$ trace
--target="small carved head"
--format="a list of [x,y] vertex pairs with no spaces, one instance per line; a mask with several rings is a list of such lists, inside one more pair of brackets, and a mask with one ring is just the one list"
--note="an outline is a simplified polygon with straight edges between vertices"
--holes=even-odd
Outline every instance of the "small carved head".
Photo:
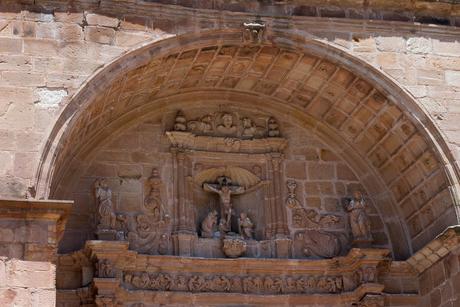
[[155,166],[152,170],[151,176],[154,177],[159,177],[159,172],[157,168]]
[[360,200],[362,199],[362,192],[360,191],[354,191],[353,195],[354,199],[359,201]]
[[223,124],[226,128],[229,128],[233,126],[233,118],[231,114],[227,113],[223,114],[222,118]]

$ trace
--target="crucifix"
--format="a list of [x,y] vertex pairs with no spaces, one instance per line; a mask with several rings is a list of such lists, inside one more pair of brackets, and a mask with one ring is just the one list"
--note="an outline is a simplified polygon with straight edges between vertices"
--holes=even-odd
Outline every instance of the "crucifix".
[[231,218],[232,210],[231,195],[238,195],[243,193],[247,190],[244,187],[236,185],[232,185],[231,179],[225,176],[217,177],[217,184],[205,183],[203,185],[203,189],[208,192],[218,193],[220,200],[221,210],[220,229],[226,231],[231,231]]

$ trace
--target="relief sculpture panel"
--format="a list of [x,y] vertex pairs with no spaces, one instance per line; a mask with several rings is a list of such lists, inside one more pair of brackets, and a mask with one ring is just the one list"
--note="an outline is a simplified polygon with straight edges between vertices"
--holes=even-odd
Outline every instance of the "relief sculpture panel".
[[[144,254],[211,257],[292,258],[311,258],[324,259],[345,255],[352,246],[371,246],[373,237],[367,203],[359,189],[350,190],[358,184],[349,180],[339,184],[336,177],[331,176],[331,181],[312,182],[315,162],[298,162],[303,160],[314,161],[310,153],[312,149],[302,149],[308,141],[298,139],[298,129],[287,123],[280,124],[275,116],[261,112],[244,112],[237,108],[220,108],[203,112],[199,110],[176,110],[144,126],[156,130],[155,134],[138,127],[136,132],[151,136],[138,138],[142,152],[134,151],[129,161],[138,172],[120,178],[120,183],[109,177],[99,177],[94,184],[94,194],[96,202],[96,235],[98,239],[128,241],[130,249]],[[331,207],[331,197],[320,196],[315,198],[311,185],[321,185],[321,193],[336,193],[336,198],[352,194],[342,206]],[[331,157],[320,163],[327,166]],[[302,168],[309,169],[308,178]],[[308,156],[298,156],[307,152]]]

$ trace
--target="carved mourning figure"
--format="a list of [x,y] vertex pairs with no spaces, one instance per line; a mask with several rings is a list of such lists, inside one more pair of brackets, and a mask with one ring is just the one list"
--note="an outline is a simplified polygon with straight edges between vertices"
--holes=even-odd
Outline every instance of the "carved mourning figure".
[[147,179],[147,184],[150,189],[149,193],[145,199],[144,204],[145,208],[158,219],[160,217],[161,207],[162,206],[161,202],[161,189],[162,183],[160,178],[159,173],[157,168],[153,168],[151,176]]
[[212,238],[214,235],[215,230],[216,232],[217,220],[217,211],[213,210],[209,212],[205,219],[203,221],[201,225],[201,236],[205,238]]
[[98,223],[97,229],[102,230],[108,230],[115,229],[116,225],[116,216],[113,209],[112,200],[112,191],[108,186],[104,179],[98,179],[95,183],[95,195],[97,203]]
[[234,125],[233,121],[233,117],[232,115],[228,113],[224,113],[222,116],[222,124],[218,125],[217,127],[217,131],[221,134],[226,136],[235,135],[237,131],[237,127]]
[[221,229],[229,229],[226,231],[230,231],[231,220],[231,216],[233,211],[231,201],[231,195],[236,195],[241,194],[245,192],[245,188],[240,186],[234,185],[231,184],[231,179],[227,177],[223,176],[217,179],[218,184],[203,183],[203,187],[205,191],[210,192],[216,193],[219,195],[221,206],[221,214],[220,219]]
[[349,214],[349,220],[352,232],[353,238],[356,241],[367,241],[372,240],[371,229],[370,221],[365,211],[366,205],[363,198],[361,191],[355,191],[352,200],[350,200],[346,207]]
[[253,231],[254,225],[251,220],[247,215],[246,213],[242,212],[241,211],[238,221],[239,230],[239,234],[245,239],[253,239]]

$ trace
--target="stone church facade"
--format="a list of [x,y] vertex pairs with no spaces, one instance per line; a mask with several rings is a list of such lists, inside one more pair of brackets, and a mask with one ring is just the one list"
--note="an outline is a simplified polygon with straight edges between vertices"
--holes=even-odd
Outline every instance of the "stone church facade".
[[457,1],[336,1],[290,0],[286,1],[218,0],[209,1],[73,0],[0,0],[0,306],[105,306],[110,307],[203,306],[460,306],[460,124],[460,5]]

